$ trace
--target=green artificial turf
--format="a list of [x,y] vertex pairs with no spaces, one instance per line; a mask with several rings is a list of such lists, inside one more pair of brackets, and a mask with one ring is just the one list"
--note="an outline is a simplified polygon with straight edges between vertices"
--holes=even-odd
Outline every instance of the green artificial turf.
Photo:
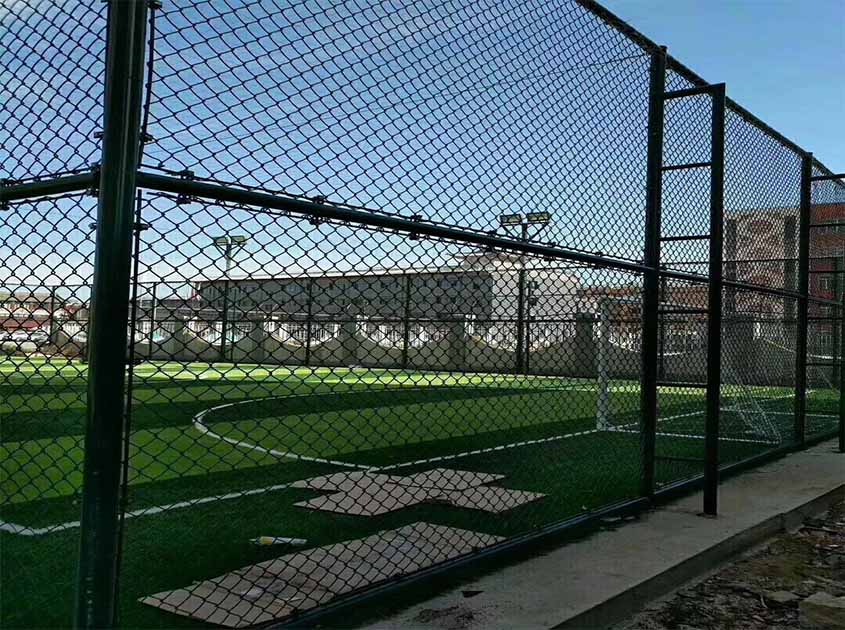
[[[131,627],[178,627],[198,624],[138,603],[139,596],[182,586],[284,553],[281,549],[252,547],[248,539],[261,535],[303,537],[312,546],[353,539],[420,520],[505,536],[517,535],[637,495],[640,475],[639,383],[615,380],[609,397],[612,421],[631,432],[596,432],[596,383],[583,379],[438,373],[338,368],[297,368],[195,364],[149,363],[134,367],[131,396],[131,426],[127,511],[132,512],[201,498],[201,503],[126,519],[121,576],[121,623]],[[40,528],[79,519],[85,414],[86,366],[66,360],[8,359],[0,363],[0,493],[4,521]],[[271,487],[346,468],[333,464],[299,460],[297,456],[329,459],[357,466],[404,465],[390,474],[404,474],[437,466],[503,474],[503,486],[545,493],[542,500],[499,514],[429,504],[414,506],[375,518],[322,513],[294,507],[295,502],[319,495],[313,490]],[[0,532],[3,627],[64,626],[71,620],[79,528],[68,529],[33,538]],[[661,433],[657,439],[657,477],[661,485],[702,473],[703,441],[683,436],[703,433],[703,391],[661,387]],[[766,450],[771,445],[722,441],[721,461],[736,461]],[[788,389],[760,392],[779,410],[778,427],[785,435],[790,429]],[[838,392],[813,397],[817,421],[807,418],[811,430],[829,427],[823,415],[836,407]],[[723,414],[724,433],[744,434],[744,411]],[[242,443],[237,445],[199,431],[191,422],[203,411],[202,422],[214,434]],[[457,456],[435,464],[415,461]],[[749,402],[726,395],[727,404]]]

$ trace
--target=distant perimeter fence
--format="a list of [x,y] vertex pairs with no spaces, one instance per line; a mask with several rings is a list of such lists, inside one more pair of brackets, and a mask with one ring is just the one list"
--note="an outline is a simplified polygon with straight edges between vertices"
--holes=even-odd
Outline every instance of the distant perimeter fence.
[[366,615],[365,599],[552,534],[559,534],[702,487],[704,513],[717,514],[720,477],[835,436],[845,453],[843,274],[845,270],[845,179],[727,97],[725,85],[708,83],[592,0],[367,3],[124,1],[89,3],[21,0],[0,10],[0,414],[0,526],[3,626],[162,627],[205,624],[232,627],[310,622],[342,611]]

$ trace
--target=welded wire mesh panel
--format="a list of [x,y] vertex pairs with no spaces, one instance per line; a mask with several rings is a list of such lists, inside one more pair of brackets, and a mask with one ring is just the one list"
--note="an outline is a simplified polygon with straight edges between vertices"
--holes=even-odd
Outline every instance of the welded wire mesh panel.
[[[809,295],[818,298],[841,301],[842,293],[838,292],[837,277],[841,270],[845,253],[844,239],[845,231],[845,178],[813,181],[811,187],[810,254]],[[825,174],[815,168],[814,175],[820,176]]]
[[[727,288],[723,293],[724,304],[721,329],[719,461],[722,465],[753,457],[792,441],[794,433],[794,397],[796,357],[796,339],[795,300],[759,292]],[[708,354],[707,315],[696,311],[706,309],[708,288],[706,284],[671,281],[662,286],[662,308],[667,314],[660,318],[659,411],[657,437],[656,467],[658,483],[664,484],[702,475],[704,463],[707,409],[703,398],[709,377],[707,359]]]
[[[727,279],[753,285],[789,290],[797,289],[797,252],[801,154],[768,131],[763,129],[735,107],[729,106],[726,111],[724,169],[724,274]],[[663,245],[663,258],[669,268],[707,275],[709,223],[711,96],[701,95],[667,101],[664,158],[665,167],[688,164],[700,167],[664,172],[663,233],[670,240]],[[667,89],[674,90],[694,87],[692,82],[671,70],[667,75]],[[706,237],[688,240],[672,239],[696,235]]]
[[642,49],[573,1],[532,2],[339,2],[253,3],[169,2],[156,12],[153,94],[149,131],[155,141],[145,149],[144,164],[174,171],[191,170],[196,177],[363,206],[371,210],[486,231],[497,228],[500,213],[553,212],[556,222],[533,232],[529,238],[638,260],[641,255],[646,128],[648,58]]
[[80,195],[12,203],[0,222],[0,422],[0,580],[3,584],[2,617],[4,626],[65,625],[72,607],[72,587],[76,572],[79,502],[81,493],[87,374],[85,362],[93,246],[89,224],[93,219],[96,199]]
[[839,428],[842,387],[842,306],[816,304],[811,301],[808,321],[807,373],[806,420],[806,432],[809,437],[835,433]]
[[105,4],[91,0],[85,2],[33,0],[17,0],[0,5],[0,179],[24,180],[71,171],[86,170],[99,158],[99,143],[94,134],[101,129],[105,39]]
[[[808,286],[809,299],[808,308],[807,383],[807,434],[814,435],[834,432],[838,429],[842,380],[842,308],[845,277],[845,250],[843,238],[845,231],[845,180],[840,178],[815,181],[811,184],[810,233],[810,252]],[[829,175],[816,166],[813,170],[813,176]]]

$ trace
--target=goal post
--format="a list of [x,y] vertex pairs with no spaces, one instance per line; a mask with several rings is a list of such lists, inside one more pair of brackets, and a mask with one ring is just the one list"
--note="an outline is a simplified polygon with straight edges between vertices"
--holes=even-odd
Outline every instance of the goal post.
[[[594,337],[597,386],[596,415],[596,429],[601,431],[614,430],[620,426],[619,422],[614,421],[611,396],[612,390],[611,379],[615,361],[621,359],[623,354],[630,354],[630,362],[632,367],[630,377],[637,378],[639,366],[639,331],[630,338],[637,339],[636,344],[622,343],[613,332],[614,314],[616,310],[633,309],[641,322],[642,303],[638,298],[617,296],[605,296],[599,299],[596,311],[596,331]],[[625,318],[626,323],[632,318]]]
[[[658,435],[704,439],[705,410],[703,392],[706,376],[705,360],[707,349],[707,338],[703,331],[706,322],[686,313],[697,310],[690,304],[660,302],[659,307],[662,338],[673,324],[678,326],[668,332],[669,340],[660,345],[656,359],[670,368],[665,382],[659,385],[659,396],[665,402],[668,397],[676,399],[674,404],[666,405],[658,418]],[[640,386],[638,369],[634,369],[634,357],[639,358],[639,336],[632,331],[630,323],[638,318],[642,322],[642,302],[635,297],[605,296],[597,302],[595,314],[595,368],[597,389],[595,429],[601,431],[640,432],[639,422],[632,416],[633,408],[619,409],[619,403],[614,404],[614,395],[628,393]],[[783,409],[784,388],[760,382],[766,371],[757,364],[754,349],[755,340],[744,332],[735,336],[730,333],[722,351],[722,422],[721,439],[776,445],[782,442]],[[723,323],[727,328],[742,321],[726,318]],[[630,388],[616,381],[632,381]],[[673,311],[682,314],[676,317],[664,314]],[[672,374],[682,372],[682,376],[673,378]]]

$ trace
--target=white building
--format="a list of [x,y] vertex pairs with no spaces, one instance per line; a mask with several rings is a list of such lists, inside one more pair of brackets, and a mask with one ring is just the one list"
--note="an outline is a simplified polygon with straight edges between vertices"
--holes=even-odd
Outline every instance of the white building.
[[[265,276],[254,274],[241,278],[198,279],[193,282],[196,297],[200,307],[222,309],[225,301],[235,311],[261,311],[273,316],[309,314],[316,318],[337,315],[359,315],[365,318],[427,318],[434,319],[461,316],[477,320],[516,319],[518,310],[522,261],[519,256],[498,254],[472,254],[463,256],[452,264],[433,267],[398,267],[332,272],[317,271],[294,274]],[[579,281],[576,275],[551,263],[539,267],[535,259],[530,259],[531,266],[524,265],[524,303],[533,318],[553,317],[574,305]]]

